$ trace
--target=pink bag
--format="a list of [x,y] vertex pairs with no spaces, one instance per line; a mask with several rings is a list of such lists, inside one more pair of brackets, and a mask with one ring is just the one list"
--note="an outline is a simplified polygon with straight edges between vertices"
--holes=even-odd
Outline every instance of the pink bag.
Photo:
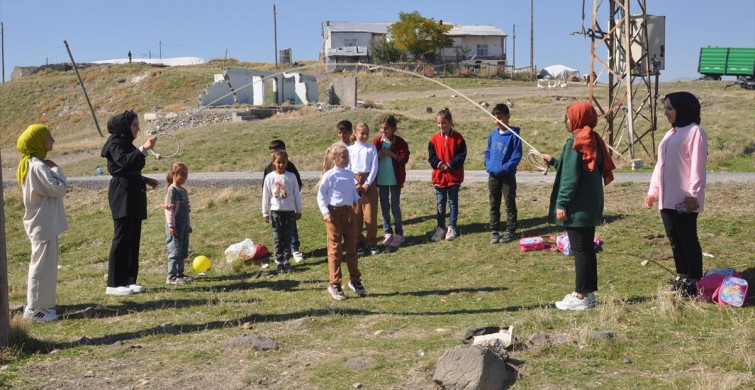
[[712,298],[713,302],[719,305],[727,305],[739,307],[743,306],[745,300],[747,295],[748,285],[747,280],[733,276],[726,276],[719,286],[714,292]]
[[[565,232],[556,237],[556,244],[559,251],[566,255],[571,255],[570,243],[569,238],[567,233]],[[597,251],[604,241],[598,237],[594,237],[594,246]]]
[[732,276],[739,277],[740,275],[732,268],[714,268],[706,271],[703,278],[698,281],[697,284],[698,291],[705,301],[712,301],[714,293],[721,285],[724,279],[728,276]]
[[546,236],[547,240],[539,236],[534,237],[527,237],[520,239],[519,243],[521,252],[525,252],[546,249],[547,246],[552,246],[556,245],[554,236]]
[[542,237],[527,237],[520,239],[519,243],[521,251],[524,252],[531,251],[540,250],[544,249],[546,244]]

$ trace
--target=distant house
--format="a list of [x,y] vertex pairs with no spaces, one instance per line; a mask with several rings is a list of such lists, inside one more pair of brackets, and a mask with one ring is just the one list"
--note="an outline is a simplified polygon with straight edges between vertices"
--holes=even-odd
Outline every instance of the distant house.
[[[388,38],[388,29],[394,22],[344,22],[324,21],[322,25],[322,45],[319,58],[326,64],[326,68],[330,70],[337,68],[338,64],[359,63],[372,63],[372,45]],[[502,61],[504,66],[506,61],[506,41],[507,33],[491,25],[451,25],[454,27],[446,34],[453,39],[453,47],[442,49],[439,55],[440,62],[461,62],[472,59]]]

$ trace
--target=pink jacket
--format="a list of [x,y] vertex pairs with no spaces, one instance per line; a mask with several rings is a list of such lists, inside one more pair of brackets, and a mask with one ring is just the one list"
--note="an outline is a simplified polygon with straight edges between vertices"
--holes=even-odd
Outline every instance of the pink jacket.
[[697,197],[699,205],[698,213],[702,213],[704,209],[706,177],[707,147],[707,136],[705,132],[698,124],[693,123],[687,126],[679,128],[673,128],[666,133],[658,148],[658,160],[651,178],[648,194],[658,199],[658,209],[675,209],[675,205],[684,201],[686,196]]

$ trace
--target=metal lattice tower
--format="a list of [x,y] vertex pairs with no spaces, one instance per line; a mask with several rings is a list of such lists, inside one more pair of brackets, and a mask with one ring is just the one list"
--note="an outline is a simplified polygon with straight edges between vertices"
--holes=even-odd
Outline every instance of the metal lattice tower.
[[[658,76],[663,68],[665,53],[664,42],[649,51],[648,18],[646,0],[593,0],[592,21],[591,29],[582,33],[592,38],[591,50],[589,96],[605,123],[602,135],[612,148],[623,155],[628,153],[630,160],[635,158],[635,146],[639,145],[647,156],[656,159],[655,134],[657,122]],[[596,66],[601,74],[606,70],[608,78],[608,100],[595,96],[594,91],[595,80],[598,76]],[[599,9],[604,2],[609,8],[608,27],[604,29],[598,19]],[[630,4],[635,1],[640,11],[633,16],[630,12]],[[661,41],[665,40],[664,25],[660,31]],[[599,51],[607,54],[607,58],[600,58]],[[651,80],[651,76],[655,76],[654,86]],[[604,45],[607,50],[599,50]]]

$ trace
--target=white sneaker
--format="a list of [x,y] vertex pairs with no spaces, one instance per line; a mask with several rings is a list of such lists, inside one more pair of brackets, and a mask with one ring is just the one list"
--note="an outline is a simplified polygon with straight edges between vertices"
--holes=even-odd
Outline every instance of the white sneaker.
[[444,239],[446,234],[446,232],[443,228],[439,227],[437,227],[435,232],[431,238],[432,241],[436,241],[436,242]]
[[144,286],[136,284],[132,284],[127,287],[131,289],[132,289],[134,293],[141,293],[146,291],[146,289]]
[[135,291],[128,287],[122,286],[118,287],[107,287],[106,290],[106,294],[109,295],[130,295],[134,293],[134,292]]
[[584,299],[579,299],[576,292],[572,292],[574,293],[567,294],[562,301],[555,302],[555,306],[559,309],[564,310],[583,310],[591,308],[596,305],[596,301],[593,294],[592,298],[589,297],[591,293],[587,295]]
[[448,226],[447,232],[445,236],[445,239],[449,241],[451,241],[458,237],[458,234],[454,226]]
[[25,319],[36,322],[49,322],[58,320],[57,312],[53,309],[36,309],[34,310],[25,310],[23,316]]
[[294,251],[293,253],[293,257],[296,263],[299,263],[303,261],[304,259],[303,253],[299,251]]

